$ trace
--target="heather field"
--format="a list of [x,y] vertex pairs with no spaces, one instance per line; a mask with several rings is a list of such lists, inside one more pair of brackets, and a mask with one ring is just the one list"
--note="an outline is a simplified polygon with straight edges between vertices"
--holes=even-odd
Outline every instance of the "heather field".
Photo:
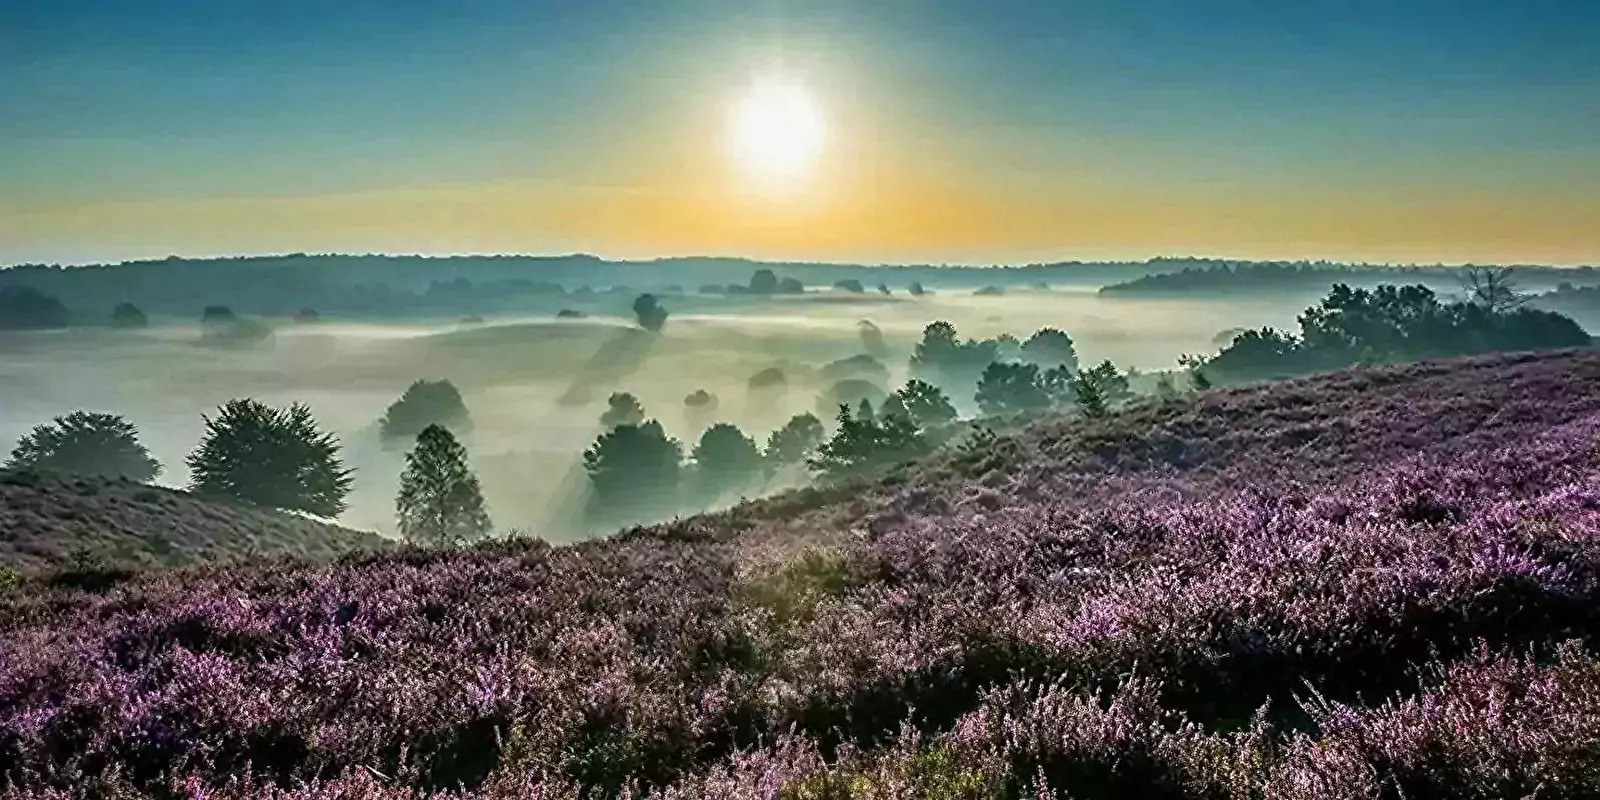
[[320,565],[293,560],[148,572],[98,583],[30,580],[0,601],[0,797],[25,798],[756,798],[782,800],[865,798],[1575,798],[1600,797],[1600,354],[1569,351],[1352,371],[1254,388],[1151,401],[1099,421],[1066,417],[982,435],[871,485],[800,491],[715,514],[558,549],[530,538],[452,552],[405,550]]

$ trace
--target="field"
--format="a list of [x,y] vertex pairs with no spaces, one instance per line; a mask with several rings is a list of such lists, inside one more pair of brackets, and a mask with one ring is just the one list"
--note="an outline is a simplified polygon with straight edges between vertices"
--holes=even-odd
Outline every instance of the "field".
[[1600,628],[1600,356],[1588,351],[1509,355],[1340,373],[1256,388],[1149,401],[1104,420],[1052,419],[906,467],[870,486],[810,490],[565,548],[526,538],[457,552],[402,551],[318,565],[294,561],[149,572],[96,588],[30,586],[0,603],[0,790],[6,797],[365,798],[462,797],[976,798],[1065,797],[1321,798],[1592,797],[1600,793],[1600,661],[1591,654]]

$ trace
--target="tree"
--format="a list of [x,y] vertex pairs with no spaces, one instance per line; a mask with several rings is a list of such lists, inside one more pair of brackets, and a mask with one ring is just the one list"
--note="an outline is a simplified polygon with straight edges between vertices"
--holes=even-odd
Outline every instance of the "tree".
[[985,369],[998,358],[1000,342],[995,340],[976,341],[959,339],[955,327],[948,322],[940,320],[925,326],[922,340],[915,346],[911,360],[911,369],[913,376],[936,385],[953,394],[968,396]]
[[406,457],[407,466],[402,474],[396,504],[399,532],[408,541],[444,546],[460,545],[473,541],[490,531],[492,527],[477,478],[468,467],[466,450],[444,426],[433,423],[424,428],[416,438],[416,446]]
[[912,419],[924,428],[946,424],[956,419],[957,413],[946,395],[937,387],[927,382],[914,378],[909,380],[894,396]]
[[6,465],[6,469],[35,469],[124,479],[141,483],[149,482],[161,472],[162,467],[139,441],[136,428],[119,415],[76,411],[34,428],[19,440]]
[[1050,406],[1050,397],[1041,382],[1039,366],[1029,363],[994,362],[985,370],[978,384],[975,399],[980,408],[987,414],[996,414],[1032,411]]
[[880,294],[887,296],[892,294],[890,289],[885,283],[881,283],[876,287]]
[[914,296],[921,296],[927,294],[928,291],[921,282],[912,282],[908,288],[908,293]]
[[386,443],[414,439],[429,426],[442,425],[458,433],[465,433],[471,430],[471,420],[460,393],[449,380],[432,381],[418,380],[409,386],[398,400],[389,406],[380,421],[380,434]]
[[731,492],[748,488],[762,476],[762,456],[755,443],[737,427],[728,423],[718,423],[705,430],[692,453],[701,495],[709,499],[719,498]]
[[772,294],[776,292],[778,287],[778,278],[772,270],[763,268],[754,272],[749,282],[749,291],[754,294]]
[[1527,304],[1531,298],[1521,291],[1512,268],[1468,265],[1458,274],[1458,280],[1467,295],[1468,302],[1476,304],[1496,314],[1507,314]]
[[784,294],[801,294],[805,291],[803,283],[798,279],[791,277],[787,277],[780,279],[777,291]]
[[881,357],[886,354],[888,349],[881,329],[871,321],[863,319],[857,323],[857,330],[866,354],[876,357]]
[[676,504],[681,474],[682,448],[679,442],[666,436],[660,424],[652,420],[638,425],[621,425],[602,433],[584,454],[584,465],[594,491],[591,516],[616,519],[649,518],[669,512]]
[[767,367],[752,375],[747,382],[748,391],[754,392],[774,390],[779,391],[787,387],[787,378],[781,369],[777,367]]
[[608,399],[608,408],[600,417],[601,424],[607,428],[613,428],[623,425],[639,425],[645,420],[645,412],[641,404],[635,396],[630,393],[618,392],[610,395]]
[[857,279],[842,279],[833,283],[833,288],[852,293],[863,293],[865,289],[861,281]]
[[1071,377],[1069,385],[1073,394],[1076,405],[1084,415],[1093,418],[1104,417],[1108,412],[1108,402],[1098,382],[1086,373],[1080,373]]
[[68,310],[57,298],[27,286],[0,286],[0,329],[22,330],[60,328],[69,326],[70,318]]
[[1057,329],[1046,327],[1038,330],[1023,343],[1020,350],[1023,359],[1038,366],[1042,370],[1047,370],[1064,365],[1070,371],[1076,372],[1079,365],[1074,343],[1069,335]]
[[778,468],[801,463],[813,454],[824,439],[825,431],[821,422],[814,414],[803,413],[793,417],[783,426],[771,434],[765,447],[765,457],[771,465]]
[[893,413],[870,416],[870,406],[863,403],[863,410],[868,413],[852,415],[848,406],[840,405],[835,433],[828,441],[819,446],[815,455],[807,461],[808,465],[823,477],[837,479],[859,474],[888,466],[926,454],[931,448],[925,436],[907,413]]
[[131,303],[123,302],[115,306],[112,312],[110,320],[112,327],[122,329],[144,328],[148,326],[148,318],[144,312]]
[[352,472],[341,461],[339,441],[331,434],[319,430],[308,407],[298,403],[278,410],[251,399],[235,399],[220,406],[216,415],[203,418],[206,431],[199,446],[186,458],[191,474],[190,490],[198,494],[227,497],[276,508],[302,511],[331,518],[342,512],[352,483]]
[[1070,379],[1069,386],[1079,409],[1087,416],[1095,417],[1104,416],[1112,406],[1132,396],[1127,377],[1118,371],[1114,364],[1108,360],[1094,367],[1082,370]]
[[215,305],[204,308],[201,321],[201,340],[204,344],[225,346],[236,345],[245,345],[266,340],[273,335],[271,327],[257,320],[244,319],[238,316],[228,306]]
[[660,305],[657,299],[654,295],[646,293],[639,296],[634,302],[632,307],[640,327],[650,332],[659,332],[664,326],[668,317],[668,311]]

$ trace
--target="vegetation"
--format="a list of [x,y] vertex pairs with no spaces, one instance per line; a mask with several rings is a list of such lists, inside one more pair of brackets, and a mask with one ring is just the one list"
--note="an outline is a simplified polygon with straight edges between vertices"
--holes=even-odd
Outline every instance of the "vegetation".
[[632,306],[638,325],[646,331],[655,332],[661,331],[665,324],[668,317],[668,311],[660,305],[656,297],[651,294],[642,294],[634,301]]
[[1020,345],[1020,355],[1022,359],[1037,366],[1042,371],[1058,368],[1064,368],[1070,372],[1076,372],[1079,365],[1074,343],[1069,335],[1056,328],[1041,328]]
[[1042,384],[1039,366],[1029,363],[993,362],[984,372],[978,384],[975,400],[980,409],[987,414],[1000,414],[1038,411],[1051,405],[1051,398]]
[[136,306],[130,303],[123,302],[116,305],[113,310],[110,319],[111,326],[120,329],[133,329],[148,327],[148,318],[145,313]]
[[1100,419],[1057,419],[898,470],[896,481],[799,494],[567,548],[524,539],[438,553],[399,552],[318,564],[289,561],[121,576],[112,590],[35,577],[0,599],[0,718],[9,795],[65,798],[169,796],[176,786],[217,799],[703,797],[1108,798],[1593,797],[1600,773],[1600,554],[1592,540],[1600,431],[1600,354],[1569,350],[1349,371],[1181,403],[1137,405]]
[[477,540],[493,528],[476,477],[468,467],[466,450],[444,426],[433,424],[424,428],[416,438],[416,446],[406,457],[406,468],[402,474],[396,504],[399,532],[408,541],[439,546],[457,546]]
[[848,405],[839,405],[835,430],[830,439],[822,444],[807,464],[822,478],[835,480],[856,476],[914,459],[929,452],[932,446],[917,423],[906,412],[873,415],[870,404],[863,400],[859,411],[853,413]]
[[146,483],[154,479],[163,469],[139,441],[136,428],[123,417],[112,414],[76,411],[64,416],[56,417],[49,423],[36,426],[18,442],[5,465],[6,469],[50,470],[65,473],[106,477]]
[[191,476],[190,491],[203,495],[231,498],[266,507],[306,512],[324,517],[335,517],[345,509],[344,499],[352,486],[351,470],[344,468],[337,439],[318,428],[307,406],[297,403],[279,410],[250,399],[236,399],[221,405],[214,416],[204,417],[205,435],[187,460]]
[[814,454],[825,438],[826,432],[820,420],[814,414],[802,413],[793,417],[780,428],[771,434],[766,444],[764,456],[775,470],[802,464]]
[[765,477],[762,456],[756,444],[737,427],[727,423],[718,423],[704,431],[692,453],[698,490],[702,498],[711,501],[758,487]]
[[70,313],[60,300],[28,286],[0,286],[0,330],[50,329],[66,327],[70,322]]
[[448,380],[418,380],[411,384],[397,401],[389,406],[380,421],[380,435],[386,443],[414,440],[421,432],[434,425],[442,426],[456,433],[465,434],[472,429],[470,416],[458,389]]
[[642,405],[634,395],[624,392],[610,394],[607,403],[607,410],[601,415],[600,420],[601,425],[607,428],[613,428],[624,425],[640,425],[645,419],[645,412]]
[[589,514],[596,520],[621,521],[632,519],[653,519],[672,512],[678,505],[682,450],[681,443],[667,436],[658,422],[652,420],[637,424],[622,424],[602,433],[584,454],[584,465],[594,492]]
[[953,422],[957,416],[957,412],[945,394],[938,387],[913,377],[893,397],[920,427],[927,428],[937,427]]
[[1307,309],[1299,318],[1300,330],[1298,336],[1268,328],[1241,334],[1216,355],[1198,364],[1210,378],[1233,383],[1265,380],[1334,369],[1357,364],[1385,364],[1494,351],[1585,346],[1591,339],[1574,321],[1556,313],[1523,308],[1521,302],[1504,294],[1511,289],[1501,282],[1483,290],[1489,294],[1466,302],[1442,303],[1426,286],[1381,286],[1369,290],[1337,285],[1320,303]]

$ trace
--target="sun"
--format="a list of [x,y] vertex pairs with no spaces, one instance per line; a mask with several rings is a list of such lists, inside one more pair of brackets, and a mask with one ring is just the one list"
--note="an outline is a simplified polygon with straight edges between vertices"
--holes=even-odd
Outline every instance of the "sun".
[[729,144],[732,157],[746,173],[765,182],[791,184],[809,175],[822,151],[825,135],[822,113],[815,99],[803,85],[787,81],[767,80],[755,83],[749,91],[732,109]]

